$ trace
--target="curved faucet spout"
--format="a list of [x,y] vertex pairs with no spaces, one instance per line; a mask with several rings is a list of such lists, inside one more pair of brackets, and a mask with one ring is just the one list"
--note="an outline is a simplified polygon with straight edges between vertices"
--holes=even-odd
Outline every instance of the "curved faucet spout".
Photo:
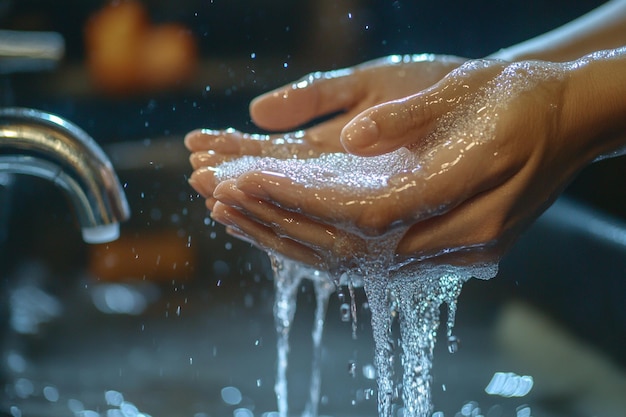
[[38,110],[22,108],[0,108],[0,172],[31,175],[52,181],[66,192],[75,209],[84,240],[89,243],[101,243],[114,240],[119,236],[119,222],[129,219],[130,211],[125,195],[110,161],[103,151],[89,135],[75,125],[55,115]]

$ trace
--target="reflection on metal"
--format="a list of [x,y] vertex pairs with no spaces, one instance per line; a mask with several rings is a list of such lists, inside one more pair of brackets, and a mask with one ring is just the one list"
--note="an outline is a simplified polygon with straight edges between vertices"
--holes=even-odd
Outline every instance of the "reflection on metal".
[[116,239],[119,234],[119,223],[129,218],[130,210],[123,190],[109,160],[102,150],[89,135],[73,124],[57,116],[37,110],[20,108],[0,108],[0,173],[23,174],[31,175],[52,181],[64,190],[75,208],[85,241],[92,243],[104,242]]
[[65,42],[63,38],[59,33],[53,32],[32,32],[22,31],[0,30],[0,74],[4,74],[16,72],[48,70],[55,68],[64,55],[65,49]]

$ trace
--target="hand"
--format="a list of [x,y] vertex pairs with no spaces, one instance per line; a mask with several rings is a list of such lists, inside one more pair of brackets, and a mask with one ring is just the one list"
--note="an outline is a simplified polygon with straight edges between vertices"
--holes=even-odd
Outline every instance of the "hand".
[[500,61],[471,61],[458,68],[432,87],[406,98],[377,105],[361,113],[344,127],[340,140],[349,152],[369,157],[404,147],[415,153],[421,162],[412,169],[389,176],[387,185],[363,195],[362,189],[314,187],[278,172],[252,171],[218,185],[213,195],[218,200],[213,209],[213,218],[227,225],[232,233],[267,249],[275,250],[303,262],[320,267],[336,267],[325,262],[328,258],[340,263],[365,253],[367,239],[381,237],[395,230],[406,230],[394,251],[404,258],[461,265],[497,261],[524,228],[543,211],[576,173],[596,156],[573,126],[578,122],[571,98],[575,89],[569,81],[572,69],[569,65],[538,62],[507,63]]
[[253,122],[262,128],[272,131],[284,131],[297,128],[318,118],[341,112],[337,115],[306,130],[274,135],[253,135],[231,130],[197,130],[189,133],[184,141],[192,153],[190,160],[195,171],[189,181],[199,193],[206,197],[208,207],[212,208],[215,201],[211,196],[216,185],[212,168],[227,160],[244,155],[265,155],[279,158],[298,157],[314,157],[326,152],[345,152],[340,139],[341,129],[359,113],[377,104],[396,99],[421,91],[437,82],[452,70],[463,63],[466,59],[450,56],[426,55],[392,56],[365,63],[348,69],[313,73],[300,80],[263,95],[252,101],[250,111]]

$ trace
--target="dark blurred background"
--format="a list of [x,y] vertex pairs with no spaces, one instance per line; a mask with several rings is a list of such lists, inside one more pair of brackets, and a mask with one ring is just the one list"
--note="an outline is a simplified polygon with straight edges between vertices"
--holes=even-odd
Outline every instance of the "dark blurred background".
[[476,58],[550,30],[592,9],[603,2],[596,0],[586,0],[577,2],[529,0],[519,1],[382,1],[328,0],[295,2],[283,0],[181,0],[175,1],[144,0],[139,3],[146,9],[151,25],[176,23],[188,28],[196,41],[198,61],[192,77],[176,87],[111,98],[96,88],[86,66],[87,51],[85,36],[87,21],[109,3],[102,0],[1,0],[0,29],[54,31],[63,35],[66,43],[66,54],[57,69],[50,72],[3,75],[3,89],[11,88],[11,95],[4,91],[4,101],[11,99],[14,105],[39,107],[60,113],[89,131],[101,142],[167,134],[179,134],[202,125],[218,127],[234,124],[252,129],[247,123],[246,103],[254,95],[298,78],[311,71],[345,67],[388,54],[432,52]]
[[[173,24],[185,29],[194,46],[187,55],[192,70],[179,79],[135,88],[108,88],[97,80],[89,63],[90,52],[86,41],[89,25],[110,3],[100,0],[0,0],[0,29],[23,31],[53,31],[62,34],[67,50],[54,69],[30,70],[0,74],[0,105],[32,107],[56,113],[79,125],[96,139],[111,156],[131,199],[133,218],[124,231],[139,248],[158,241],[146,228],[157,234],[173,224],[180,229],[172,235],[161,235],[164,247],[186,246],[193,236],[192,266],[177,279],[206,270],[216,282],[225,276],[224,264],[216,268],[214,261],[221,258],[225,241],[232,244],[219,228],[203,228],[207,213],[185,181],[190,171],[182,144],[183,134],[197,127],[222,128],[232,126],[245,131],[255,131],[247,113],[247,102],[256,95],[296,79],[311,71],[341,68],[389,54],[430,52],[476,58],[551,30],[599,6],[603,1],[529,0],[422,1],[292,0],[146,0],[139,2],[146,15],[147,29]],[[10,245],[6,246],[4,262],[12,266],[23,253],[49,252],[58,266],[86,264],[91,252],[81,245],[79,237],[63,231],[72,216],[64,211],[41,213],[41,201],[56,203],[58,195],[43,186],[32,186],[11,188],[12,198],[18,205],[8,224]],[[626,221],[626,164],[623,157],[589,166],[565,193]],[[515,290],[567,321],[586,295],[583,283],[570,298],[554,299],[553,294],[560,294],[568,276],[539,281],[531,275],[512,279],[497,285],[513,285]],[[605,334],[604,346],[623,362],[623,338],[611,339],[611,334],[623,334],[624,317],[611,316],[618,302],[603,304],[611,308],[595,317],[606,327],[579,324],[589,320],[588,315],[573,323],[576,331],[597,338],[598,333]],[[37,236],[38,229],[60,221],[57,232],[78,249],[68,255],[55,240]],[[608,280],[598,297],[601,305],[606,292],[618,295],[624,288],[623,280]],[[111,41],[121,48],[132,40],[123,34]],[[250,250],[236,241],[233,250]],[[602,276],[590,277],[600,283]]]

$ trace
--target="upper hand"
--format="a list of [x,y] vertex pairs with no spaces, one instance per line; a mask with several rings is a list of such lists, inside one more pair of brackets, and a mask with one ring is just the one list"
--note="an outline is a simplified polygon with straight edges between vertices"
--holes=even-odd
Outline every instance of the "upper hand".
[[402,99],[379,104],[362,112],[345,126],[340,137],[348,151],[368,157],[406,147],[418,154],[421,163],[413,169],[389,177],[388,185],[365,195],[357,189],[313,187],[278,173],[254,171],[220,184],[213,195],[219,202],[214,207],[213,218],[228,225],[231,232],[264,248],[278,251],[312,265],[327,267],[326,260],[331,258],[340,262],[365,251],[366,239],[381,237],[401,227],[407,230],[394,251],[403,258],[462,264],[496,261],[525,227],[545,209],[579,169],[591,161],[594,155],[571,135],[572,118],[568,69],[565,65],[537,62],[507,63],[500,61],[471,61],[456,69],[434,86]]
[[[346,124],[361,112],[375,105],[416,93],[434,84],[466,60],[460,57],[424,54],[386,57],[341,70],[311,73],[302,79],[262,95],[250,103],[250,114],[253,122],[260,127],[269,131],[292,132],[266,135],[242,133],[233,129],[221,130],[196,130],[189,133],[184,142],[192,153],[190,160],[195,171],[190,181],[197,191],[208,198],[207,203],[211,209],[215,200],[211,196],[216,185],[211,168],[225,161],[244,155],[264,155],[281,158],[290,157],[314,157],[325,152],[343,152],[344,148],[340,139],[341,131]],[[334,113],[338,114],[305,130],[297,131],[299,127],[316,119]]]

